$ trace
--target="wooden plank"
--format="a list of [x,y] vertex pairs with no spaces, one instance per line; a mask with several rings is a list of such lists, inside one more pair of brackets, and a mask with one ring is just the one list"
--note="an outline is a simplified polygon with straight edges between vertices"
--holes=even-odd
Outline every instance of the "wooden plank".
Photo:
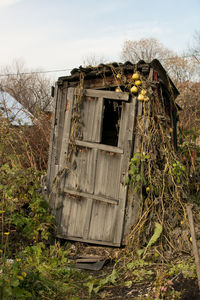
[[92,211],[93,207],[93,201],[94,203],[93,199],[89,198],[87,198],[86,212],[87,212],[85,220],[85,222],[83,230],[83,237],[84,239],[88,239],[89,230],[91,222]]
[[[99,240],[112,242],[112,238],[110,238],[110,234],[108,235],[107,236],[104,230],[104,224],[113,221],[112,217],[111,220],[107,220],[106,216],[107,212],[109,209],[110,208],[108,203],[102,203],[95,201],[94,200],[93,207],[93,208],[91,216],[91,220],[88,237],[92,240]],[[118,206],[112,206],[112,211]]]
[[140,153],[141,151],[141,143],[142,139],[141,132],[139,127],[142,117],[143,103],[142,101],[138,101],[138,105],[137,118],[136,130],[134,144],[134,153]]
[[65,167],[66,163],[66,159],[68,154],[68,149],[70,137],[71,127],[71,118],[73,106],[74,94],[74,88],[68,88],[67,99],[65,113],[64,125],[63,130],[63,134],[61,148],[59,164],[59,170]]
[[127,197],[128,187],[124,184],[125,180],[128,175],[129,165],[129,161],[130,161],[133,149],[133,135],[135,127],[136,109],[136,103],[137,101],[135,97],[132,99],[132,103],[126,105],[124,113],[126,115],[127,121],[126,125],[126,129],[124,133],[125,137],[124,142],[124,153],[122,157],[120,171],[119,197],[119,201],[117,229],[116,228],[114,242],[121,242],[123,237],[124,226],[125,216],[125,212]]
[[76,190],[88,193],[93,194],[94,188],[95,172],[95,168],[97,156],[97,149],[87,148],[83,148],[76,150],[76,153],[73,152],[71,156],[71,160],[69,165],[69,169],[65,179],[64,178],[63,187],[72,190]]
[[61,151],[62,142],[63,138],[63,131],[64,127],[65,115],[67,100],[67,96],[68,90],[66,87],[65,89],[61,89],[61,93],[60,102],[58,106],[58,113],[59,117],[56,119],[58,119],[57,123],[58,122],[57,126],[58,130],[56,148],[56,164],[60,165],[59,164]]
[[127,116],[126,112],[125,112],[127,105],[124,101],[122,104],[122,110],[121,114],[120,127],[118,139],[118,145],[117,145],[119,148],[123,148],[124,145],[124,141],[126,137],[124,133],[125,133],[128,119]]
[[95,143],[88,142],[77,140],[75,140],[75,144],[78,146],[80,146],[88,148],[92,148],[108,152],[118,153],[119,154],[123,154],[123,149],[117,147],[106,145]]
[[98,196],[93,194],[82,192],[77,191],[68,189],[66,189],[65,187],[64,192],[70,195],[72,195],[80,197],[84,197],[99,201],[112,204],[115,205],[119,204],[118,203],[118,200],[107,197]]
[[76,259],[76,263],[94,263],[101,260],[106,259],[102,256],[98,256],[94,257],[80,258]]
[[102,127],[103,121],[103,113],[104,105],[104,101],[103,97],[99,97],[98,100],[97,108],[96,119],[96,123],[95,121],[96,125],[95,129],[96,135],[96,142],[99,142],[100,144],[102,136],[102,132],[103,126]]
[[[107,99],[127,101],[129,100],[129,93],[125,92],[118,92],[102,90],[88,89],[84,89],[83,91],[83,95],[93,97],[102,97]],[[75,94],[79,94],[80,92],[77,88]]]
[[70,236],[67,235],[67,234],[60,232],[59,231],[56,235],[56,237],[64,239],[66,239],[74,241],[78,241],[87,243],[103,245],[118,247],[119,247],[122,245],[119,243],[110,242],[106,241],[98,240],[92,239],[94,240],[88,239],[84,239],[76,237]]
[[49,183],[49,187],[53,186],[52,185],[58,170],[57,165],[58,165],[57,158],[57,149],[58,131],[59,114],[59,110],[62,94],[62,92],[60,87],[57,87],[56,90],[57,90],[55,102],[55,110],[53,122],[52,121],[53,127],[53,134],[52,141],[51,160],[50,172]]
[[51,175],[53,171],[52,169],[54,164],[53,160],[54,154],[53,156],[54,142],[54,131],[56,116],[57,104],[56,100],[57,101],[58,88],[57,83],[55,87],[54,99],[53,114],[51,126],[50,147],[49,145],[49,149],[48,163],[47,174],[47,185],[50,190],[51,182],[52,182],[51,178]]
[[[80,200],[72,197],[70,200],[72,202],[71,207],[68,224],[67,233],[68,235],[72,235],[76,237],[83,237],[83,228],[85,216],[85,211],[82,205],[84,206],[86,199],[84,199]],[[68,196],[67,198],[70,196],[68,194]],[[67,200],[68,202],[68,199],[66,199]],[[65,203],[65,200],[64,201]]]
[[102,196],[102,195],[109,198],[118,199],[119,195],[120,170],[121,159],[121,155],[117,154],[112,155],[114,154],[111,153],[111,155],[107,152],[98,151],[98,155],[96,169],[95,185],[94,194],[97,195]]
[[83,102],[83,107],[81,113],[81,123],[83,124],[82,128],[83,138],[84,141],[95,142],[100,142],[101,140],[101,129],[102,125],[103,107],[103,98],[91,98],[84,97]]
[[[135,222],[136,222],[139,215],[140,204],[141,202],[141,197],[139,193],[134,193],[134,195],[133,196],[133,191],[134,187],[129,187],[129,191],[127,187],[127,192],[128,200],[126,206],[126,213],[124,225],[124,237],[123,244],[125,241],[126,237],[129,233],[131,228]],[[140,129],[137,127],[139,123],[135,123],[136,127],[133,129],[136,130],[135,135],[134,144],[131,145],[134,149],[133,153],[139,152],[140,154],[141,150],[141,140],[142,138],[140,134]],[[142,112],[143,104],[140,100],[138,103],[135,97],[132,102],[135,102],[135,118],[140,121],[142,117]],[[125,172],[125,179],[128,175],[128,172]],[[128,138],[133,140],[133,137],[129,136],[130,137]],[[136,118],[136,114],[137,112],[137,116]]]

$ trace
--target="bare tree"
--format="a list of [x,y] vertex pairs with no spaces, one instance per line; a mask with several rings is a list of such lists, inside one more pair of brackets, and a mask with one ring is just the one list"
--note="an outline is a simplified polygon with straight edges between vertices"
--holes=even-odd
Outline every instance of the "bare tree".
[[167,59],[172,56],[173,56],[173,52],[167,48],[162,45],[157,39],[153,38],[143,38],[137,41],[129,40],[125,41],[123,47],[121,55],[122,60],[125,61],[129,61],[133,63],[137,63],[139,60],[143,60],[146,62],[150,62],[154,59],[157,59],[161,61],[161,62]]
[[197,63],[195,59],[184,54],[182,54],[181,57],[177,56],[170,57],[166,60],[165,60],[163,64],[168,73],[172,79],[175,83],[175,84],[184,82],[189,81],[195,81],[198,77],[197,67]]
[[103,63],[107,63],[107,60],[105,56],[104,55],[100,56],[95,55],[97,54],[91,53],[89,54],[83,58],[83,65],[84,67],[93,66],[93,67],[98,65],[102,63],[105,64]]
[[7,76],[1,77],[0,84],[0,90],[8,92],[12,96],[27,109],[34,115],[41,111],[45,111],[50,107],[52,100],[50,93],[50,89],[51,83],[50,79],[46,77],[38,72],[32,72],[26,69],[23,62],[19,61],[16,61],[10,66],[5,67],[1,72]]
[[196,30],[193,36],[193,40],[192,45],[189,46],[188,52],[192,55],[193,55],[198,58],[200,55],[200,30]]

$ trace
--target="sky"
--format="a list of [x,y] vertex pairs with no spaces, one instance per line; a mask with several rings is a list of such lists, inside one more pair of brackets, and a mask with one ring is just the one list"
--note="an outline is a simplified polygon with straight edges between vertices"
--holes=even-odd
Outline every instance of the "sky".
[[[123,45],[126,40],[138,40],[142,38],[146,38],[153,37],[157,39],[166,47],[177,52],[180,55],[192,41],[195,30],[200,30],[200,0],[100,0],[102,1],[89,0],[0,0],[0,69],[11,64],[16,60],[22,60],[28,69],[40,69],[44,71],[48,70],[69,69],[80,66],[87,57],[95,55],[97,58],[104,57],[108,62],[116,61],[120,61],[120,55]],[[54,73],[54,76],[61,76],[66,75],[66,72]]]

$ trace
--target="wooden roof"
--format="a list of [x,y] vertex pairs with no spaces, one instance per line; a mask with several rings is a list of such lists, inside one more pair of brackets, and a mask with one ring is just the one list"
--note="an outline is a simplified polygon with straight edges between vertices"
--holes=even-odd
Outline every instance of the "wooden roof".
[[158,60],[154,59],[151,63],[146,63],[141,60],[137,64],[133,64],[128,61],[124,63],[116,63],[116,62],[108,64],[101,64],[95,67],[91,67],[93,66],[75,68],[71,71],[71,75],[69,76],[60,77],[58,80],[58,84],[63,84],[63,82],[80,82],[80,73],[84,74],[84,80],[89,80],[101,78],[104,76],[108,77],[113,75],[113,70],[120,73],[125,75],[133,73],[136,69],[145,76],[149,73],[150,68],[152,68],[156,71],[158,76],[158,80],[167,90],[170,96],[173,92],[173,98],[175,99],[179,94],[177,89],[168,75],[166,71]]

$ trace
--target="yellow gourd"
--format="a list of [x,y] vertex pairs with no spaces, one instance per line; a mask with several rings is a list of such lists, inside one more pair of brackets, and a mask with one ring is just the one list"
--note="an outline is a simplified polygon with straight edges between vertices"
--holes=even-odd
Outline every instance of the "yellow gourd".
[[146,95],[147,91],[144,89],[142,89],[141,92],[142,95]]
[[117,87],[115,90],[115,92],[122,92],[122,91],[120,87]]
[[144,96],[144,101],[149,101],[149,97],[148,96]]
[[132,86],[130,90],[132,94],[133,92],[134,94],[138,92],[138,88],[136,86]]
[[142,84],[143,83],[139,80],[136,80],[135,83],[136,86],[138,86]]
[[132,77],[133,80],[138,80],[140,78],[138,73],[137,72],[133,74]]
[[143,101],[144,99],[144,95],[140,94],[139,94],[137,99],[140,101]]

